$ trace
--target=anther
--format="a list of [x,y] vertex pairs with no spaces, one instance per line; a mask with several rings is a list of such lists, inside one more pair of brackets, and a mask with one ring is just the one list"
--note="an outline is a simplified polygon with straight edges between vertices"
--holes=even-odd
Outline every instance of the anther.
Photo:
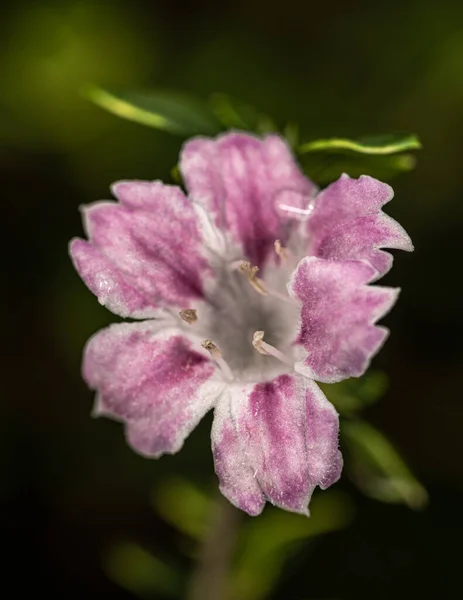
[[256,331],[253,336],[252,343],[253,347],[262,355],[272,356],[276,358],[285,364],[292,366],[294,365],[293,361],[287,357],[280,351],[273,346],[265,342],[264,339],[265,331]]
[[[264,281],[256,276],[259,269],[257,266],[252,266],[249,261],[240,260],[232,263],[230,265],[231,270],[238,270],[246,276],[249,282],[256,291],[262,295],[271,296],[289,304],[294,305],[294,301],[288,296],[270,288],[266,285]],[[287,250],[284,247],[283,250]]]
[[267,292],[262,282],[256,275],[259,270],[258,266],[252,266],[249,261],[241,261],[238,266],[239,271],[244,274],[245,274],[249,282],[253,287],[256,291],[263,295],[267,295]]
[[284,261],[288,258],[288,253],[286,248],[282,246],[281,242],[278,238],[274,243],[274,248],[275,252],[283,262]]
[[229,366],[223,358],[220,350],[217,345],[213,343],[210,339],[206,339],[201,342],[202,347],[207,350],[210,354],[212,359],[217,363],[226,379],[230,381],[234,379],[232,372]]
[[214,359],[222,357],[222,354],[219,348],[209,339],[206,339],[201,342],[201,346],[209,352]]
[[197,321],[198,320],[197,311],[194,309],[184,309],[179,312],[179,314],[180,318],[188,324],[190,325]]

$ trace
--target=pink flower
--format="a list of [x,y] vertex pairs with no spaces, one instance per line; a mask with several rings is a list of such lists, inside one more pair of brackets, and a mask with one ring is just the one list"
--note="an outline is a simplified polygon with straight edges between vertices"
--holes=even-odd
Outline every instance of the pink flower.
[[368,285],[389,270],[393,258],[380,247],[413,249],[405,230],[380,210],[392,197],[391,187],[367,176],[354,180],[345,175],[317,195],[315,187],[300,171],[283,139],[273,135],[261,140],[246,134],[233,133],[214,139],[196,138],[185,144],[179,165],[190,195],[186,197],[180,188],[157,182],[127,181],[116,183],[111,190],[119,202],[98,202],[83,209],[88,241],[76,239],[71,242],[71,256],[80,275],[102,304],[119,316],[145,320],[137,323],[115,324],[91,337],[84,352],[83,375],[89,386],[97,392],[96,413],[124,421],[128,443],[141,454],[152,457],[177,452],[204,414],[213,407],[212,448],[221,491],[232,503],[254,516],[261,512],[267,500],[287,510],[308,514],[308,506],[314,487],[327,488],[339,478],[343,460],[338,448],[338,415],[314,381],[331,382],[362,375],[387,336],[387,330],[374,324],[394,305],[398,290]]

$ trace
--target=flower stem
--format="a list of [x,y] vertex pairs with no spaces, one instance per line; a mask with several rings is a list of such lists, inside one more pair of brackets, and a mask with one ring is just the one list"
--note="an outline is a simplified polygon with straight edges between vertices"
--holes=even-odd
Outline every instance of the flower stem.
[[230,565],[237,539],[237,534],[240,522],[241,514],[230,502],[220,495],[211,517],[210,527],[203,541],[197,563],[192,575],[186,596],[186,600],[224,600],[227,596]]

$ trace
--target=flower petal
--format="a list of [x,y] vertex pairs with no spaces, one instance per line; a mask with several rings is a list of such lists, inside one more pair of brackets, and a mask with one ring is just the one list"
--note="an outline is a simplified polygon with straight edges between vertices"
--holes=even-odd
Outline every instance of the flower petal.
[[144,318],[155,316],[156,310],[150,303],[146,297],[128,283],[117,269],[101,252],[97,247],[81,239],[75,239],[70,242],[69,251],[76,269],[88,287],[97,297],[100,303],[105,306],[114,313],[123,317]]
[[181,448],[185,439],[208,410],[212,407],[224,387],[216,368],[198,343],[198,351],[180,330],[164,330],[162,324],[154,320],[141,323],[115,324],[99,332],[89,340],[84,354],[83,376],[89,386],[97,392],[96,414],[112,417],[125,422],[128,442],[141,455],[158,457],[164,453],[175,453]]
[[307,350],[308,354],[304,360],[296,365],[296,370],[306,376],[323,382],[332,383],[354,376],[361,376],[366,370],[373,355],[378,351],[388,334],[388,329],[373,325],[390,310],[398,297],[398,289],[367,285],[378,273],[367,261],[331,261],[309,256],[300,262],[293,274],[288,287],[290,295],[301,301],[301,322],[298,342]]
[[221,491],[231,502],[252,515],[259,514],[263,508],[265,499],[282,508],[308,515],[308,506],[313,490],[318,485],[325,489],[339,478],[342,467],[342,458],[338,448],[338,415],[314,381],[299,376],[281,375],[270,382],[233,388],[228,403],[224,396],[216,408],[212,437],[216,471],[219,477]]
[[[119,286],[110,288],[119,292],[121,287],[133,289],[151,307],[187,306],[190,302],[203,298],[204,279],[211,273],[203,253],[201,232],[194,206],[177,187],[164,185],[158,182],[144,182],[134,181],[117,183],[113,187],[114,194],[120,198],[121,203],[101,202],[86,206],[83,210],[86,230],[91,244],[101,252],[92,252],[87,249],[87,255],[98,256],[103,268],[112,273]],[[92,267],[82,268],[82,262],[75,260],[76,267],[87,285],[94,291],[97,286],[94,281],[98,274],[96,261]],[[106,304],[110,307],[118,304],[119,298],[112,300],[110,292],[106,290]],[[125,311],[124,316],[138,316]]]
[[393,258],[389,253],[379,249],[385,247],[413,251],[413,246],[409,237],[403,228],[393,219],[381,211],[381,207],[392,199],[393,191],[390,186],[368,176],[362,176],[358,179],[353,179],[344,174],[320,193],[315,200],[313,212],[307,222],[309,241],[309,254],[328,259],[366,259],[374,266],[378,273],[377,277],[384,275],[391,268]]
[[235,416],[232,410],[235,396],[239,394],[238,390],[229,390],[218,403],[214,411],[214,418],[211,435],[214,458],[215,470],[219,479],[221,492],[236,506],[252,516],[256,516],[262,512],[265,504],[265,498],[257,480],[254,476],[254,471],[248,453],[245,440],[236,429]]
[[284,227],[284,223],[275,206],[277,196],[285,190],[298,192],[304,195],[309,195],[315,187],[300,171],[286,143],[279,136],[271,135],[262,140],[248,134],[232,133],[221,136],[215,140],[206,138],[197,138],[186,143],[181,156],[180,168],[192,199],[201,204],[209,211],[214,213],[217,226],[230,230],[235,240],[240,243],[246,258],[254,264],[261,266],[269,252],[273,252],[274,240],[280,239],[285,243],[288,233]]

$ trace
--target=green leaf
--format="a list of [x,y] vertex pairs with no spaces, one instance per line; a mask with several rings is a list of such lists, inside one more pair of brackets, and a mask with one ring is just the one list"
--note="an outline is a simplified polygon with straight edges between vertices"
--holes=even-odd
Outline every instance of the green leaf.
[[154,598],[153,593],[176,598],[180,596],[182,580],[181,574],[177,570],[160,559],[152,555],[137,544],[132,542],[118,542],[110,547],[104,561],[103,568],[110,579],[125,589],[143,598]]
[[322,534],[345,527],[353,518],[353,507],[347,495],[330,491],[316,496],[312,499],[310,518],[271,507],[267,507],[262,515],[255,519],[247,520],[241,537],[241,550],[232,576],[230,599],[251,600],[260,600],[267,596],[281,572],[286,561],[300,543]]
[[292,122],[288,122],[283,129],[283,134],[290,147],[294,149],[297,149],[299,142],[299,127],[297,123]]
[[83,90],[83,95],[100,107],[118,116],[141,124],[185,137],[198,134],[213,135],[221,130],[220,124],[207,104],[192,96],[172,91],[160,91],[162,90],[125,92],[110,90],[91,85]]
[[305,173],[314,181],[322,186],[338,179],[344,172],[353,177],[358,177],[362,175],[369,175],[385,181],[390,180],[402,173],[413,170],[416,164],[416,158],[410,154],[398,154],[387,156],[375,156],[363,154],[331,154],[322,152],[300,156],[299,160]]
[[261,135],[272,132],[277,131],[277,127],[271,118],[259,112],[251,106],[241,101],[235,99],[224,93],[216,93],[211,96],[210,103],[213,112],[223,125],[225,129],[236,129],[255,132]]
[[420,149],[422,146],[417,136],[412,134],[382,134],[384,135],[366,136],[355,139],[335,138],[316,140],[301,145],[297,151],[301,154],[319,152],[341,152],[345,151],[363,154],[374,155],[388,155],[413,150]]
[[367,495],[384,502],[399,503],[404,503],[411,508],[418,509],[422,508],[427,504],[428,496],[424,487],[418,482],[401,456],[384,434],[363,420],[344,420],[341,425],[341,434],[345,442],[349,455],[347,462],[347,470],[359,488]]
[[338,179],[343,172],[355,177],[365,174],[384,180],[390,180],[401,173],[409,171],[415,167],[416,159],[412,154],[406,152],[421,148],[421,144],[417,136],[410,134],[384,134],[386,135],[368,136],[355,139],[335,138],[316,140],[301,145],[298,149],[298,154],[304,170],[307,175],[319,184],[323,185]]
[[182,185],[183,182],[178,163],[172,167],[172,168],[170,173],[171,177],[175,184],[180,185]]
[[213,501],[200,489],[185,479],[181,478],[173,478],[158,485],[154,491],[152,499],[154,507],[158,513],[163,517],[165,521],[176,527],[181,532],[198,540],[202,539],[209,526],[209,521],[208,517],[213,507]]
[[379,400],[383,396],[387,389],[388,385],[388,379],[386,374],[380,371],[374,370],[369,370],[362,378],[351,378],[335,384],[319,384],[327,397],[341,414],[348,414],[363,409]]

